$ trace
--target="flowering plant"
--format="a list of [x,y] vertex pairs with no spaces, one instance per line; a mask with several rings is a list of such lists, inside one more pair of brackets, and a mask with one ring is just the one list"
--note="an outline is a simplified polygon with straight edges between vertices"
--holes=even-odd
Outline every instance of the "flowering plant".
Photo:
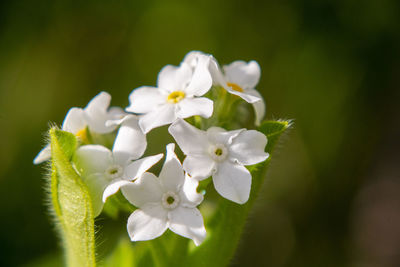
[[[34,160],[35,165],[50,159],[51,169],[49,188],[52,207],[65,250],[65,256],[68,266],[94,266],[99,262],[95,244],[95,218],[102,213],[110,215],[120,212],[127,217],[127,232],[132,244],[124,236],[103,261],[102,265],[118,266],[124,264],[131,266],[221,266],[228,264],[236,248],[249,211],[261,186],[271,152],[279,137],[291,124],[287,121],[262,121],[265,111],[265,103],[260,93],[255,89],[260,77],[260,68],[257,62],[236,61],[221,68],[213,56],[195,51],[188,54],[179,66],[166,65],[158,75],[157,87],[144,86],[133,90],[129,97],[130,104],[125,110],[115,107],[109,108],[111,97],[108,93],[102,92],[89,102],[85,109],[73,108],[68,112],[61,130],[54,127],[49,130],[49,143]],[[163,125],[168,125],[168,133],[173,137],[184,157],[182,161],[178,158],[174,143],[167,144],[165,160],[158,175],[152,173],[164,154],[145,156],[147,145],[147,133]],[[253,107],[254,111],[253,120],[247,110],[249,102]]]

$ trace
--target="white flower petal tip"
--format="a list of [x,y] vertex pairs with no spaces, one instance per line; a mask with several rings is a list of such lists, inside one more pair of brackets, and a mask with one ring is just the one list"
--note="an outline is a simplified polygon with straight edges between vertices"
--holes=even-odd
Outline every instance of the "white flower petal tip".
[[166,160],[171,160],[173,158],[177,158],[175,152],[174,153],[175,148],[175,144],[173,143],[169,143],[166,147]]
[[85,109],[85,110],[89,111],[89,114],[92,111],[97,111],[101,110],[102,111],[106,111],[108,108],[110,104],[111,100],[111,96],[109,93],[102,91],[93,98],[88,104]]
[[187,176],[185,177],[182,166],[174,152],[175,144],[171,143],[166,146],[167,153],[165,161],[158,179],[155,175],[146,172],[142,176],[132,183],[125,185],[121,188],[122,192],[128,201],[139,208],[129,217],[127,227],[129,235],[132,241],[149,240],[158,237],[168,228],[180,235],[193,240],[197,246],[204,240],[205,235],[205,231],[203,219],[196,207],[203,200],[203,196],[196,191],[198,185],[197,181]]
[[196,246],[200,245],[206,237],[206,232],[202,216],[200,212],[197,208],[191,208],[179,207],[170,212],[170,223],[169,228],[175,233],[185,237],[193,240]]
[[166,223],[167,213],[160,206],[154,205],[149,204],[135,211],[129,216],[127,224],[127,228],[131,241],[144,241],[153,239],[158,237],[162,235],[166,231],[167,227],[167,221]]
[[126,185],[131,183],[130,181],[124,180],[119,180],[121,181],[117,181],[113,182],[106,187],[103,193],[102,200],[104,204],[109,196],[113,195],[118,192],[120,188]]
[[86,128],[87,124],[87,122],[85,119],[84,110],[80,108],[72,107],[67,113],[62,125],[62,130],[76,134],[80,131]]
[[158,127],[172,123],[176,118],[176,109],[173,105],[165,104],[167,105],[162,105],[152,111],[141,116],[139,120],[139,125],[143,132],[143,133],[147,134],[149,132],[153,129]]
[[264,118],[266,109],[265,102],[261,94],[255,89],[249,89],[247,92],[248,94],[259,98],[260,100],[252,103],[254,111],[255,117],[255,124],[256,126],[260,126],[261,122],[263,119]]
[[186,54],[182,62],[186,63],[187,64],[191,67],[193,68],[196,67],[198,60],[199,57],[211,57],[211,55],[200,51],[194,50],[195,51],[191,51]]
[[119,162],[131,160],[135,160],[141,157],[144,153],[147,147],[147,143],[146,136],[141,129],[139,125],[139,122],[136,116],[126,116],[123,121],[118,131],[113,147],[113,153]]
[[129,180],[134,180],[138,178],[144,174],[144,173],[154,165],[161,160],[164,155],[162,153],[152,156],[145,157],[127,164],[125,168],[125,173]]
[[116,126],[120,126],[120,125],[125,123],[130,120],[138,120],[138,116],[131,114],[127,114],[123,113],[125,114],[120,114],[120,118],[113,119],[109,120],[106,121],[105,124],[107,127]]
[[143,86],[133,90],[129,96],[129,100],[130,104],[125,110],[128,112],[138,113],[140,114],[147,113],[155,109],[160,105],[164,103],[166,97],[164,93],[155,87]]
[[50,159],[51,157],[51,150],[50,145],[47,145],[46,147],[42,149],[34,159],[33,162],[36,165],[40,164]]
[[[188,208],[189,207],[195,207],[199,205],[203,200],[204,198],[203,194],[197,192],[197,188],[199,184],[198,180],[193,177],[190,177],[186,172],[185,176],[185,180],[183,186],[183,190],[184,196],[187,200],[186,204]],[[192,203],[192,205],[188,205],[188,203]]]
[[211,74],[209,68],[210,62],[213,56],[204,54],[200,52],[194,52],[184,59],[182,64],[188,64],[192,70],[193,74],[191,81],[186,90],[190,94],[197,96],[201,96],[208,92],[211,87],[213,82]]
[[253,165],[264,161],[268,158],[269,154],[265,152],[265,148],[267,144],[267,137],[259,131],[253,130],[248,130],[242,132],[234,139],[230,148],[230,155],[232,159],[240,164],[245,165]]
[[108,127],[105,125],[107,120],[114,119],[115,114],[109,113],[109,108],[111,100],[111,95],[106,92],[101,92],[93,98],[83,110],[84,112],[84,118],[88,125],[90,129],[94,132],[102,134],[108,133],[113,131],[116,127],[114,126]]
[[[172,123],[168,129],[169,133],[173,136],[175,140],[181,149],[186,155],[191,154],[201,154],[204,150],[204,144],[207,144],[208,140],[205,132],[193,126],[182,119],[178,119]],[[197,142],[192,142],[195,140]]]
[[218,170],[213,176],[213,180],[216,191],[222,196],[227,199],[234,202],[239,204],[243,204],[247,202],[249,198],[251,187],[251,174],[243,165],[235,164],[229,162],[225,162],[218,166]]

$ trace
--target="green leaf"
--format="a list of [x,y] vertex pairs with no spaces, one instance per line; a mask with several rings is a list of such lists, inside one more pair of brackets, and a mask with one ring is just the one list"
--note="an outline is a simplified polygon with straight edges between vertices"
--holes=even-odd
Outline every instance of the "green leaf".
[[258,193],[260,191],[271,156],[273,149],[281,136],[291,125],[290,121],[266,121],[260,126],[259,131],[263,132],[268,137],[268,144],[265,150],[271,155],[266,161],[250,168],[252,175],[252,185],[250,197],[247,203],[240,205],[225,199],[221,198],[214,216],[206,223],[207,237],[203,244],[198,247],[193,249],[186,262],[183,266],[227,266],[232,258],[240,239],[249,212],[254,203]]
[[51,196],[52,206],[57,224],[65,251],[67,266],[74,267],[91,267],[96,265],[95,258],[94,216],[90,196],[86,186],[71,164],[71,160],[77,146],[77,142],[76,138],[73,134],[53,128],[50,130],[51,152]]

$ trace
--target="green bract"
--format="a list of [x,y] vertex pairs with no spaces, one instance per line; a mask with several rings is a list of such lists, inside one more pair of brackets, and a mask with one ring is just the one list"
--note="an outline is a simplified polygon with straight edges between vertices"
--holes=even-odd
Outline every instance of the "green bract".
[[77,147],[77,141],[75,136],[70,133],[54,128],[50,129],[51,159],[51,196],[52,206],[60,235],[64,246],[67,265],[73,267],[91,267],[96,265],[95,256],[94,218],[92,204],[87,187],[72,166],[71,159]]

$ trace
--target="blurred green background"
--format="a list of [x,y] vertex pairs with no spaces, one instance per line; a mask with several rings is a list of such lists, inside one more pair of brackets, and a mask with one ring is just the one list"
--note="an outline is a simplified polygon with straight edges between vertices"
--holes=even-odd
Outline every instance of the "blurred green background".
[[58,253],[59,247],[46,207],[44,167],[31,164],[33,159],[44,143],[44,135],[50,122],[61,124],[68,109],[73,106],[84,107],[90,99],[103,89],[113,95],[113,105],[127,107],[130,90],[143,85],[155,85],[158,72],[165,64],[177,65],[190,50],[199,50],[213,54],[223,65],[239,59],[257,60],[262,67],[262,77],[258,87],[267,102],[267,119],[294,119],[295,126],[279,147],[272,162],[264,188],[250,217],[232,266],[342,266],[369,267],[400,266],[400,87],[400,3],[396,0],[367,0],[231,1],[207,0],[199,2],[150,0],[146,1],[38,1],[21,0],[0,2],[0,266],[31,265]]

